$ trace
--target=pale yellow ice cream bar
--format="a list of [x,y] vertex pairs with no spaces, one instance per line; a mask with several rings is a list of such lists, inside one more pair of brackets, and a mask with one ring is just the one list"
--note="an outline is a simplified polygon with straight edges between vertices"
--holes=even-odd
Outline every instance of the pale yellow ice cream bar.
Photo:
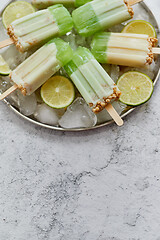
[[61,4],[57,4],[57,5],[52,6],[47,9],[38,11],[16,20],[11,23],[8,28],[8,33],[11,39],[13,39],[17,48],[18,48],[20,52],[24,52],[37,45],[42,45],[54,37],[63,35],[70,31],[72,29],[73,25],[72,19],[70,14],[66,8],[62,5]]
[[151,64],[153,60],[153,56],[152,47],[157,43],[157,39],[155,38],[150,38],[148,35],[142,34],[120,33],[100,32],[102,33],[97,33],[94,37],[91,44],[92,52],[95,58],[101,63],[106,63],[120,65],[135,67],[143,67],[146,65]]
[[29,95],[31,94],[37,89],[63,66],[69,62],[72,58],[73,53],[68,43],[64,42],[63,40],[58,38],[53,38],[55,39],[51,40],[39,49],[22,63],[14,70],[11,72],[10,77],[12,81],[16,84],[21,91],[22,91],[23,95]]
[[132,18],[134,13],[132,8],[128,5],[128,1],[124,0],[94,0],[78,8],[72,12],[72,16],[75,28],[76,28],[79,34],[86,37],[91,35],[99,31],[101,31],[109,28],[113,26],[114,25],[121,23]]
[[120,95],[121,94],[116,85],[111,78],[103,68],[94,57],[88,49],[83,47],[79,47],[74,53],[71,61],[67,63],[64,67],[66,71],[83,97],[87,103],[91,108],[93,112],[97,113],[99,112],[107,106],[107,104],[114,100],[118,99]]

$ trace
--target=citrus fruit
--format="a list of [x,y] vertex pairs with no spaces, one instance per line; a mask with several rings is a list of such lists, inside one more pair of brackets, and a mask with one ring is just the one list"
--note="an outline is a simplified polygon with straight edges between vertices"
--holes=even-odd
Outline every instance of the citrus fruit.
[[144,20],[135,20],[130,22],[123,28],[122,32],[125,33],[131,33],[142,34],[146,34],[150,36],[150,37],[154,37],[154,39],[157,35],[154,27],[148,22]]
[[44,102],[48,105],[53,108],[57,108],[58,109],[66,107],[70,105],[74,99],[75,95],[75,90],[73,85],[70,80],[65,77],[61,76],[52,76],[41,88],[41,96]]
[[25,16],[29,14],[34,13],[35,11],[34,7],[29,3],[24,1],[18,1],[14,2],[8,5],[3,12],[2,17],[2,21],[4,25],[5,28],[15,20]]
[[133,71],[129,71],[129,72],[124,73],[119,79],[117,82],[117,85],[122,94],[121,93],[120,100],[120,101],[128,105],[135,106],[139,105],[145,102],[150,99],[151,96],[153,91],[153,83],[151,79],[146,75],[140,72]]
[[1,55],[0,56],[0,75],[9,75],[11,71],[8,65]]

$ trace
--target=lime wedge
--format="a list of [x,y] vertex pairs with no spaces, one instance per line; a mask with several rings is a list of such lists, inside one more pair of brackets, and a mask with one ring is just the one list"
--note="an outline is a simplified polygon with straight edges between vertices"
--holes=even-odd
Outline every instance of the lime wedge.
[[24,1],[18,1],[14,2],[8,5],[3,12],[2,17],[2,21],[4,25],[5,28],[15,20],[25,16],[29,14],[34,13],[35,11],[34,7],[29,3]]
[[8,65],[1,55],[0,56],[0,75],[9,75],[11,71]]
[[129,71],[129,72],[123,74],[119,79],[117,83],[117,85],[122,94],[121,93],[120,100],[120,101],[128,105],[135,106],[137,106],[149,100],[152,94],[153,90],[153,83],[151,79],[146,75],[140,72],[133,71]]
[[155,28],[148,22],[144,20],[135,20],[130,22],[123,28],[122,32],[125,33],[131,33],[142,34],[146,34],[150,36],[151,37],[157,38],[155,37],[157,36]]
[[53,76],[55,77],[51,77],[41,88],[41,96],[44,102],[48,105],[53,108],[57,108],[58,109],[66,107],[70,105],[74,99],[75,95],[75,90],[73,85],[70,80],[62,76]]

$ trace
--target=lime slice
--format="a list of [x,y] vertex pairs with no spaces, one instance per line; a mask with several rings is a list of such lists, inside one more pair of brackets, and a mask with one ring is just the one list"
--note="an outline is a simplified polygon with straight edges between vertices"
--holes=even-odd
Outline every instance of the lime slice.
[[24,1],[17,1],[15,2],[14,2],[8,5],[5,9],[2,15],[2,20],[5,28],[15,20],[25,16],[29,14],[34,13],[35,11],[34,7],[29,3]]
[[120,100],[120,101],[128,105],[135,106],[139,105],[145,102],[150,99],[151,96],[153,91],[153,83],[151,79],[146,75],[140,72],[133,71],[129,71],[129,72],[123,74],[119,79],[117,83],[117,85],[122,94],[121,93]]
[[155,28],[148,22],[144,20],[135,20],[130,22],[123,28],[122,32],[125,33],[131,33],[142,34],[146,34],[150,36],[151,37],[157,38],[155,37],[157,36]]
[[0,56],[0,75],[9,75],[11,71],[8,65],[1,55]]
[[41,88],[41,96],[44,102],[48,105],[53,108],[57,108],[57,109],[66,107],[71,104],[74,99],[75,95],[75,90],[73,85],[70,80],[62,76],[53,76],[55,77],[51,77]]

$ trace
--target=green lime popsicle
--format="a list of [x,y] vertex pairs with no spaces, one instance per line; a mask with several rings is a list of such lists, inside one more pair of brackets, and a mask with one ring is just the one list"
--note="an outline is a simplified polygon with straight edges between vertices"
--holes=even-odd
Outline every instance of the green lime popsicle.
[[32,2],[33,6],[34,6],[39,9],[43,9],[56,4],[62,4],[67,7],[78,7],[87,3],[93,0],[32,0]]
[[120,23],[125,21],[129,19],[133,16],[133,10],[123,1],[125,0],[95,0],[84,5],[73,11],[72,15],[74,24],[79,34],[85,36],[89,36],[95,33],[96,32],[106,29],[112,26]]
[[30,95],[63,66],[69,62],[72,58],[72,54],[73,54],[72,50],[69,45],[69,44],[58,38],[54,38],[56,39],[51,40],[39,49],[22,63],[14,70],[11,72],[10,76],[11,80],[15,83],[25,96],[26,95]]
[[54,37],[63,35],[71,30],[73,26],[72,19],[67,9],[60,4],[47,8],[49,9],[42,10],[31,14],[30,14],[11,23],[8,28],[8,33],[10,36],[14,41],[19,51],[24,52],[37,45],[43,44]]
[[157,39],[150,39],[148,35],[143,34],[139,34],[123,33],[100,32],[95,35],[93,39],[91,44],[92,52],[95,58],[101,63],[105,63],[121,65],[135,67],[144,67],[148,64],[151,64],[153,60],[153,54],[152,47],[153,43],[157,41]]
[[113,100],[118,99],[120,95],[120,93],[117,87],[113,81],[107,73],[103,68],[97,61],[88,49],[81,47],[80,47],[75,51],[77,52],[74,52],[72,60],[65,65],[64,67],[66,71],[72,80],[83,97],[87,103],[92,109],[92,111],[96,113],[101,111],[107,104]]

